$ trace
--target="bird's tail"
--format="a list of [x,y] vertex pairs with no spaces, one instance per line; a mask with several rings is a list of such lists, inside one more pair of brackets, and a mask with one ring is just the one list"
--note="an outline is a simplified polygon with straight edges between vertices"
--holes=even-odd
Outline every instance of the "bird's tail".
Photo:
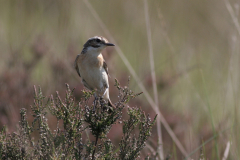
[[113,108],[116,108],[116,106],[112,103],[110,99],[108,99],[108,105]]

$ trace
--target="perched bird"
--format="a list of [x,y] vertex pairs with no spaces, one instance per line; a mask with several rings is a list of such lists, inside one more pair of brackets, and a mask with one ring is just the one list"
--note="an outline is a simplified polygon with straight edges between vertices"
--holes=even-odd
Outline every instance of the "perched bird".
[[95,99],[98,95],[105,99],[108,103],[108,105],[115,108],[114,103],[113,105],[109,97],[109,91],[108,72],[108,68],[106,63],[101,53],[103,49],[104,49],[108,46],[115,46],[114,44],[107,42],[109,41],[105,38],[100,36],[96,36],[91,38],[84,44],[82,52],[78,54],[75,60],[74,66],[78,74],[82,79],[82,82],[85,87],[90,90],[96,90]]

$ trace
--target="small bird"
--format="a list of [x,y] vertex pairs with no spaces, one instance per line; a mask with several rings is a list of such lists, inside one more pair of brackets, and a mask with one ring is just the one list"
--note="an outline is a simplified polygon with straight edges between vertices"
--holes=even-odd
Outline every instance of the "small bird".
[[100,96],[105,100],[107,101],[109,106],[115,108],[115,106],[111,101],[109,97],[109,95],[108,68],[106,63],[101,53],[107,46],[115,46],[114,44],[107,42],[109,41],[105,38],[100,36],[96,36],[91,38],[84,44],[82,52],[78,54],[75,60],[74,66],[78,74],[82,79],[82,82],[85,87],[90,90],[96,90],[95,98],[98,96]]

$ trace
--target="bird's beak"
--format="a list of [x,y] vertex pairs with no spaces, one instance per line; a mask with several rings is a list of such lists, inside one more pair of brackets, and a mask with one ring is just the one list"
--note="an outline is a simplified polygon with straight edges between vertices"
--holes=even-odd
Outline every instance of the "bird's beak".
[[106,46],[116,46],[112,43],[105,43]]

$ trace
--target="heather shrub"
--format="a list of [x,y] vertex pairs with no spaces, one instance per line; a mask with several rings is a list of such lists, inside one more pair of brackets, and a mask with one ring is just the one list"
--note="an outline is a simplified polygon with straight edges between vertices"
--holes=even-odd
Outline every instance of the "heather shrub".
[[[117,108],[110,108],[107,104],[101,97],[95,98],[94,102],[90,104],[89,99],[93,96],[94,92],[87,91],[83,90],[83,97],[78,103],[73,96],[74,88],[72,91],[67,83],[66,86],[66,95],[64,99],[61,98],[57,91],[56,96],[52,95],[47,99],[43,94],[39,86],[37,90],[34,85],[34,102],[30,109],[34,120],[31,123],[28,121],[26,109],[22,108],[20,112],[21,118],[16,132],[11,133],[7,133],[5,126],[0,133],[0,159],[84,159],[127,159],[131,160],[140,157],[140,152],[145,146],[146,141],[151,134],[152,127],[156,121],[156,117],[152,120],[139,107],[127,107],[126,103],[131,99],[141,94],[142,93],[134,94],[128,87],[121,87],[118,81],[115,79],[115,85],[119,91],[118,100],[115,104]],[[122,129],[123,131],[120,143],[115,146],[107,136],[108,133],[116,123],[122,123]],[[50,129],[47,117],[50,114],[57,119],[55,129]],[[123,108],[127,108],[128,119],[123,119]],[[89,136],[94,136],[94,140],[90,140]]]

